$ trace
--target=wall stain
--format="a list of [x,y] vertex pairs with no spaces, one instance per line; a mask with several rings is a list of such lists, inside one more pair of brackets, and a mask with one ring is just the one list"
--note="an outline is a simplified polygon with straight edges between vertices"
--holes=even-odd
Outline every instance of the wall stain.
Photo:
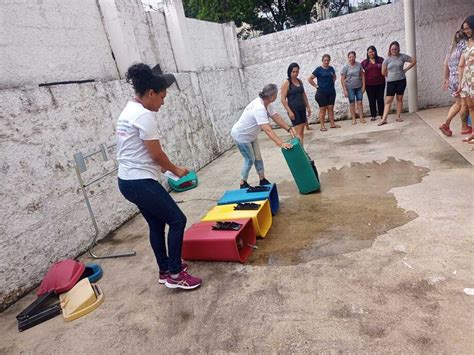
[[295,265],[317,258],[357,251],[371,246],[376,237],[394,228],[402,226],[418,217],[416,213],[399,208],[394,195],[388,192],[393,188],[420,183],[429,174],[429,169],[415,166],[413,162],[400,160],[390,157],[385,162],[355,163],[340,169],[334,168],[320,174],[322,190],[319,194],[299,195],[293,181],[284,182],[278,185],[282,208],[273,220],[273,225],[264,243],[258,243],[260,249],[250,257],[249,263],[255,265]]

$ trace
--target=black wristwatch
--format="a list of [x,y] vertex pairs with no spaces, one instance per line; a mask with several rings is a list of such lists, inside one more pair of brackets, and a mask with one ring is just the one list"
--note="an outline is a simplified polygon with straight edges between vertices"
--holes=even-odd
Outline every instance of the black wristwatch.
[[291,132],[290,131],[292,127],[289,127],[287,130],[287,132]]

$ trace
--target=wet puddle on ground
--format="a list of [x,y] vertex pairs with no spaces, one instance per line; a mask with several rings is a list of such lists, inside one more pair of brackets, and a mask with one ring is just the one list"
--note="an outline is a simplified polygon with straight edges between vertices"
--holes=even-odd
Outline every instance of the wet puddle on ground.
[[280,210],[273,220],[273,224],[268,236],[262,241],[258,242],[259,249],[249,258],[249,263],[255,265],[293,265],[309,261],[316,258],[357,251],[371,246],[376,237],[392,229],[403,225],[417,218],[417,213],[397,207],[396,198],[389,192],[392,188],[406,186],[420,183],[424,177],[428,175],[429,169],[416,166],[411,162],[390,157],[386,162],[354,163],[350,166],[339,169],[332,169],[320,175],[322,191],[316,194],[299,195],[295,183],[290,181],[279,184],[278,189],[281,200]]

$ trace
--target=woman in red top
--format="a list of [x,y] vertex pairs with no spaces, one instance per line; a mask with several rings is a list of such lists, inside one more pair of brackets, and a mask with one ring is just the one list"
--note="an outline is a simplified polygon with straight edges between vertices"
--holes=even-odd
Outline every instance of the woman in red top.
[[384,110],[385,77],[383,76],[381,71],[384,58],[378,56],[376,48],[373,46],[369,46],[367,50],[367,59],[363,60],[361,64],[365,72],[366,91],[368,96],[371,115],[371,121],[375,121],[378,113],[378,116],[382,117]]

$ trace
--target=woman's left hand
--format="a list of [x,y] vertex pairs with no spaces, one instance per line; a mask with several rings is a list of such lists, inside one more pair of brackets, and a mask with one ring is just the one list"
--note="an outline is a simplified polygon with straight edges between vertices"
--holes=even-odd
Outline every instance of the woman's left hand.
[[310,107],[308,107],[307,110],[307,118],[310,118],[312,113],[312,111]]

